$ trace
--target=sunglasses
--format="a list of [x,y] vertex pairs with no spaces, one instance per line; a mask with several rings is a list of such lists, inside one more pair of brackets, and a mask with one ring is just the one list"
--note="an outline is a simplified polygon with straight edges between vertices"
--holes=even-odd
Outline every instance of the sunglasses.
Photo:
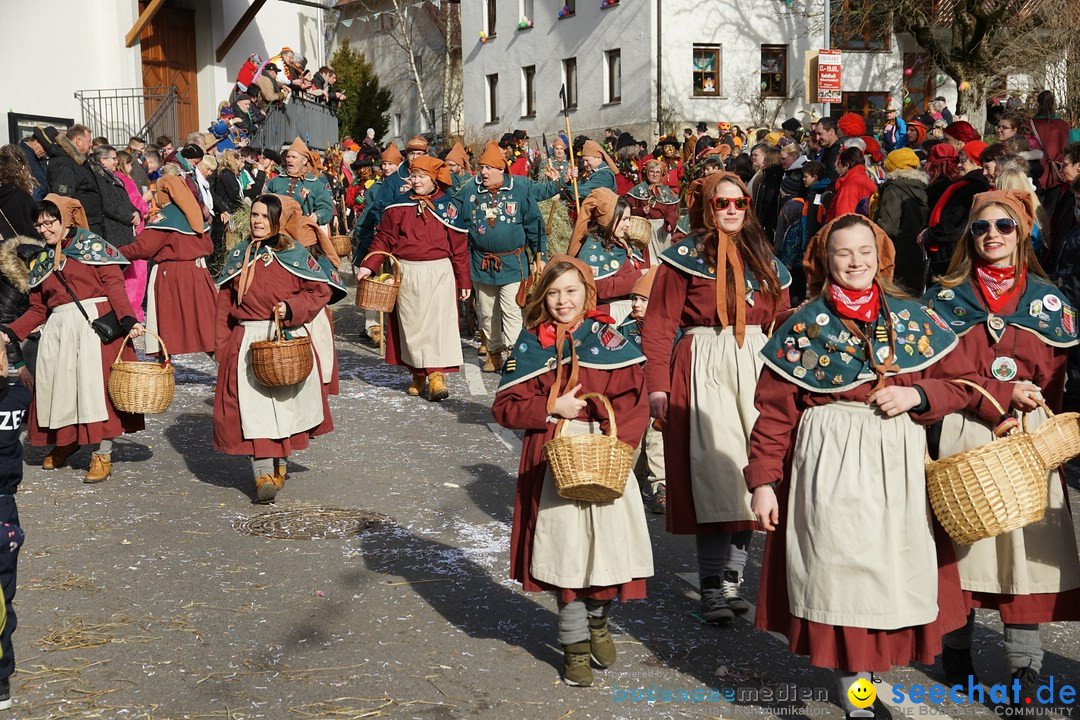
[[[1000,235],[1007,235],[1015,232],[1017,226],[1017,222],[1010,218],[999,218],[994,221],[994,226]],[[986,234],[990,231],[991,223],[989,220],[976,220],[971,223],[970,227],[970,231],[973,236],[978,237]]]
[[723,197],[714,197],[711,201],[713,209],[719,211],[726,210],[732,202],[737,210],[745,210],[749,205],[751,198],[745,196],[733,198]]

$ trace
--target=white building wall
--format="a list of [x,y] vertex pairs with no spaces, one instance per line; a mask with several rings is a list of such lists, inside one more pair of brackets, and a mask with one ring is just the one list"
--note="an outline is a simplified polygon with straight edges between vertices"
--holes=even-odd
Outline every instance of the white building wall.
[[[642,137],[651,131],[655,116],[653,21],[654,3],[640,0],[624,0],[617,6],[601,10],[601,0],[578,0],[575,16],[558,19],[559,2],[534,0],[533,28],[519,30],[520,0],[498,0],[496,37],[482,43],[479,36],[483,26],[483,3],[477,0],[461,4],[466,137],[470,140],[499,138],[503,133],[521,128],[532,138],[565,130],[558,91],[563,81],[562,59],[576,57],[578,72],[578,106],[570,112],[572,134],[600,135],[605,127],[616,127]],[[605,105],[604,51],[621,49],[622,79],[622,100]],[[536,65],[536,117],[522,117],[522,67]],[[499,122],[486,123],[486,75],[499,74]]]
[[[81,122],[80,104],[73,94],[78,90],[132,88],[142,87],[141,45],[125,48],[124,37],[138,17],[138,0],[48,0],[47,20],[43,21],[41,0],[1,0],[0,5],[0,46],[10,58],[32,58],[32,64],[6,75],[0,86],[0,108],[12,112],[70,118]],[[324,13],[317,9],[274,0],[267,2],[221,63],[216,62],[215,51],[249,5],[251,0],[174,0],[171,5],[195,11],[199,115],[207,126],[216,115],[218,102],[227,98],[240,67],[251,52],[259,52],[265,58],[287,45],[307,57],[314,70],[324,63],[322,36]]]

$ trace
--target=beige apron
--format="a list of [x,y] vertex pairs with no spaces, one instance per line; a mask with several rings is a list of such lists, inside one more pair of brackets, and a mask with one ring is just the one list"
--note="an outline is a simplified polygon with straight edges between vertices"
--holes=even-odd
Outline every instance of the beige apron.
[[[1048,473],[1048,506],[1043,520],[1014,531],[967,545],[954,545],[963,589],[998,594],[1021,594],[1056,593],[1080,587],[1080,559],[1071,515],[1067,507],[1058,470]],[[993,435],[991,428],[968,414],[950,414],[943,419],[939,456],[945,457],[991,442]],[[1028,415],[1028,427],[1032,432],[1047,419],[1046,414],[1040,409]]]
[[608,314],[614,319],[613,326],[617,327],[629,316],[632,311],[632,304],[630,300],[618,300],[609,303],[609,307]]
[[452,263],[448,258],[430,261],[418,261],[398,260],[403,274],[395,309],[400,331],[400,358],[405,364],[418,369],[462,366],[463,358],[456,319],[457,295]]
[[690,425],[689,438],[691,485],[697,523],[706,523],[756,520],[750,509],[750,495],[746,488],[743,473],[748,461],[748,440],[758,414],[754,406],[754,390],[763,364],[759,352],[768,339],[760,327],[747,325],[743,346],[739,349],[732,328],[708,327],[689,327],[684,331],[691,336]]
[[864,403],[839,402],[807,409],[802,415],[795,443],[786,523],[787,580],[791,614],[807,620],[833,625],[888,630],[928,624],[937,618],[937,564],[924,471],[925,431],[913,422],[907,413],[888,419]]
[[[148,355],[155,354],[160,351],[160,345],[153,333],[160,334],[156,305],[156,280],[161,267],[161,263],[155,263],[150,272],[148,281],[147,294],[146,320],[145,327],[152,332],[144,335],[145,351]],[[200,258],[193,261],[196,267],[206,268],[207,266],[205,258]]]
[[[103,422],[108,419],[105,382],[102,367],[102,342],[74,301],[52,308],[42,330],[38,347],[34,399],[39,426],[54,430],[73,425]],[[80,301],[91,321],[99,317],[97,303],[108,301],[104,296]]]
[[660,254],[670,246],[670,237],[665,228],[665,220],[662,218],[649,218],[648,221],[652,228],[652,235],[649,242],[650,264],[655,266],[660,264]]
[[[639,578],[651,577],[653,573],[652,551],[639,487],[631,471],[622,497],[610,502],[596,503],[568,500],[559,496],[549,468],[543,481],[532,545],[530,573],[534,579],[562,588],[571,589],[617,585]],[[568,435],[600,433],[600,425],[594,422],[569,421],[563,432]]]
[[[274,332],[272,320],[243,321],[244,335],[239,351],[237,372],[238,378],[238,398],[244,439],[264,438],[278,440],[312,429],[321,424],[324,419],[320,379],[313,370],[301,383],[283,387],[270,387],[260,384],[249,365],[249,350],[251,343],[272,338]],[[294,336],[302,336],[308,333],[303,327],[289,330]]]
[[329,316],[330,308],[324,308],[312,321],[304,325],[312,339],[312,343],[319,366],[322,384],[327,384],[331,382],[333,377],[333,366],[336,352],[331,324]]

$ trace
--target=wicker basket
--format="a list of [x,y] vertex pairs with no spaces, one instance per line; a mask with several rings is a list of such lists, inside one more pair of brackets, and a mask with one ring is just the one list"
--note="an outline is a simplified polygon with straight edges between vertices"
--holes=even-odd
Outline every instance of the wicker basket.
[[[1008,436],[937,461],[927,458],[926,467],[928,493],[933,510],[941,524],[956,543],[963,545],[1021,528],[1043,518],[1047,501],[1046,464],[1036,449],[1031,435],[1014,429]],[[985,396],[1004,415],[1003,410],[994,398],[981,387],[963,379],[954,381],[972,387]]]
[[[1049,418],[1032,433],[1032,441],[1044,464],[1045,469],[1049,471],[1057,468],[1080,454],[1080,413],[1072,412],[1054,414],[1043,401],[1036,399]],[[1027,431],[1027,419],[1025,415],[1024,420],[1024,430]]]
[[383,312],[389,312],[393,311],[402,277],[399,263],[393,255],[382,251],[374,251],[365,256],[360,265],[370,257],[377,254],[385,255],[392,262],[394,273],[394,280],[392,284],[377,281],[368,276],[358,281],[356,296],[356,305],[364,309]]
[[162,361],[121,361],[122,354],[129,340],[127,336],[123,340],[118,355],[111,368],[107,389],[110,398],[116,410],[127,413],[158,414],[164,412],[169,406],[173,398],[175,389],[175,375],[166,346],[159,335],[148,328],[146,332],[156,337],[162,349]]
[[646,218],[638,216],[631,215],[629,219],[629,226],[626,232],[626,237],[633,246],[639,250],[648,247],[653,237],[653,228],[650,222]]
[[314,358],[311,340],[308,336],[299,337],[289,340],[284,339],[280,320],[275,314],[275,339],[252,342],[250,346],[249,364],[258,381],[265,386],[274,387],[290,386],[301,382],[308,377],[314,367]]
[[547,457],[558,494],[565,499],[593,502],[605,502],[615,500],[623,495],[633,460],[633,448],[618,440],[616,420],[612,406],[604,395],[596,393],[587,393],[580,396],[582,400],[593,398],[600,400],[607,409],[610,426],[610,435],[590,434],[561,436],[566,420],[559,420],[554,438],[545,444],[543,449]]
[[352,244],[350,236],[338,234],[331,236],[331,241],[337,254],[343,259],[352,253]]

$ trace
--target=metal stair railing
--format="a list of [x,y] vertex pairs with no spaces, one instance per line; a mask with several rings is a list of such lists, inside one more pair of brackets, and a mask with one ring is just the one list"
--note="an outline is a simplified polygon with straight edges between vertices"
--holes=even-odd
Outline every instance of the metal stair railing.
[[161,86],[157,87],[81,90],[74,94],[80,103],[83,124],[90,128],[93,134],[105,136],[115,143],[125,143],[129,137],[136,136],[150,141],[161,135],[175,137],[178,125],[178,112],[177,103],[179,96],[175,86]]

